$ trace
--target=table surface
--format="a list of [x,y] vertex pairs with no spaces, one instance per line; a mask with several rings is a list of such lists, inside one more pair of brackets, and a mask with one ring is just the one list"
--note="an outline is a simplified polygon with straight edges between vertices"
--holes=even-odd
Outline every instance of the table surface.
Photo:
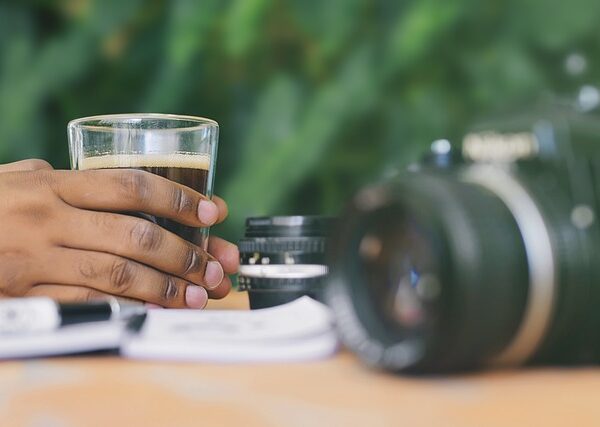
[[[0,426],[184,426],[201,425],[272,426],[352,425],[361,426],[396,425],[415,426],[553,426],[600,425],[600,368],[547,368],[490,372],[450,377],[424,378],[397,377],[365,368],[348,353],[342,352],[330,360],[297,364],[239,365],[186,363],[144,362],[97,356],[57,358],[0,363]],[[246,295],[234,294],[223,301],[211,303],[211,308],[247,308]]]

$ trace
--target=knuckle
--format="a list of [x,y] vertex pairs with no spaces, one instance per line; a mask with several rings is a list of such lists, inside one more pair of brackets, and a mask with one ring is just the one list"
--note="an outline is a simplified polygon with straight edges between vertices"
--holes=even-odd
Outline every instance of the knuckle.
[[49,189],[55,191],[57,186],[57,179],[55,171],[42,169],[36,170],[21,167],[20,170],[13,171],[12,173],[7,174],[6,179],[3,180],[3,184],[11,188],[16,188],[26,186],[30,190],[33,188],[38,189]]
[[22,266],[10,266],[3,268],[0,272],[0,297],[10,297],[19,296],[27,289],[27,281],[24,274],[24,269],[18,267]]
[[100,298],[99,293],[93,290],[89,289],[85,290],[83,290],[79,295],[78,299],[82,302],[91,302],[96,301]]
[[93,260],[85,259],[80,261],[78,268],[79,275],[85,279],[93,279],[98,277],[98,272],[95,264]]
[[119,173],[119,184],[127,197],[132,197],[139,202],[146,202],[150,196],[150,184],[148,174],[142,171],[134,170],[129,170]]
[[24,168],[30,170],[51,170],[53,169],[52,165],[48,162],[44,160],[40,159],[29,159],[23,162],[23,164]]
[[159,226],[143,220],[137,220],[131,229],[130,234],[130,239],[134,245],[143,251],[152,251],[158,249],[162,241],[162,231]]
[[31,172],[34,184],[52,187],[50,188],[55,189],[56,185],[56,181],[55,176],[53,172],[49,170],[39,169],[40,170],[35,170]]
[[164,303],[169,303],[175,301],[178,299],[180,293],[179,288],[176,283],[174,278],[171,276],[165,276],[164,282],[162,286],[161,293],[161,297]]
[[110,270],[110,274],[109,281],[111,286],[120,293],[126,293],[131,286],[135,268],[131,261],[121,259],[117,259],[112,265]]
[[109,230],[111,226],[109,218],[109,214],[101,212],[92,212],[88,219],[93,227],[98,228],[102,230]]
[[203,257],[199,256],[198,250],[191,246],[189,246],[186,252],[183,275],[186,275],[198,272],[200,272],[202,267],[203,261]]
[[172,195],[172,202],[171,200],[172,210],[174,211],[179,215],[183,215],[193,211],[193,202],[184,189],[179,187],[174,187]]

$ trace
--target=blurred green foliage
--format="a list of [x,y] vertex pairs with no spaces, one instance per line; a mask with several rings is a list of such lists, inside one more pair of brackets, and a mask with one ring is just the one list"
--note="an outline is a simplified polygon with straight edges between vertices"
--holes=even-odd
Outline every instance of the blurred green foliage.
[[248,214],[337,213],[347,197],[360,186],[416,159],[434,138],[457,136],[474,118],[531,102],[544,92],[569,93],[580,83],[566,77],[563,64],[568,53],[579,52],[588,58],[588,68],[578,79],[592,83],[598,80],[600,2],[593,0],[491,0],[419,0],[415,1],[373,0],[64,0],[0,1],[0,163],[28,157],[43,157],[62,169],[68,167],[65,125],[69,119],[93,114],[127,112],[166,112],[205,116],[218,120],[221,130],[216,191],[229,200],[232,219],[219,231],[235,241]]

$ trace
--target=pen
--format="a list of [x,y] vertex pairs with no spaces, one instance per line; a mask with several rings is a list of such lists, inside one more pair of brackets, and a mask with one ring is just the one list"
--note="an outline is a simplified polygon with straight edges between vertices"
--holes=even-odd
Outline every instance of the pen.
[[33,297],[29,298],[17,298],[0,300],[0,334],[14,334],[48,332],[67,325],[100,321],[129,319],[139,314],[143,314],[147,311],[144,306],[135,304],[124,304],[114,299],[82,303],[58,303],[50,298],[40,297]]

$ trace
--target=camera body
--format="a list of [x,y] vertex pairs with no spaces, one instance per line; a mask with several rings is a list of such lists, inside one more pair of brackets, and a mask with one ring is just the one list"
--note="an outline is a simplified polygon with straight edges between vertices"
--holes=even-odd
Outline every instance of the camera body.
[[328,300],[334,310],[343,341],[369,364],[401,372],[434,372],[470,369],[482,366],[514,366],[529,363],[579,363],[600,361],[600,234],[598,219],[600,195],[600,120],[569,107],[556,105],[479,125],[464,135],[459,152],[446,140],[436,141],[423,161],[393,179],[359,191],[343,215],[331,243]]

